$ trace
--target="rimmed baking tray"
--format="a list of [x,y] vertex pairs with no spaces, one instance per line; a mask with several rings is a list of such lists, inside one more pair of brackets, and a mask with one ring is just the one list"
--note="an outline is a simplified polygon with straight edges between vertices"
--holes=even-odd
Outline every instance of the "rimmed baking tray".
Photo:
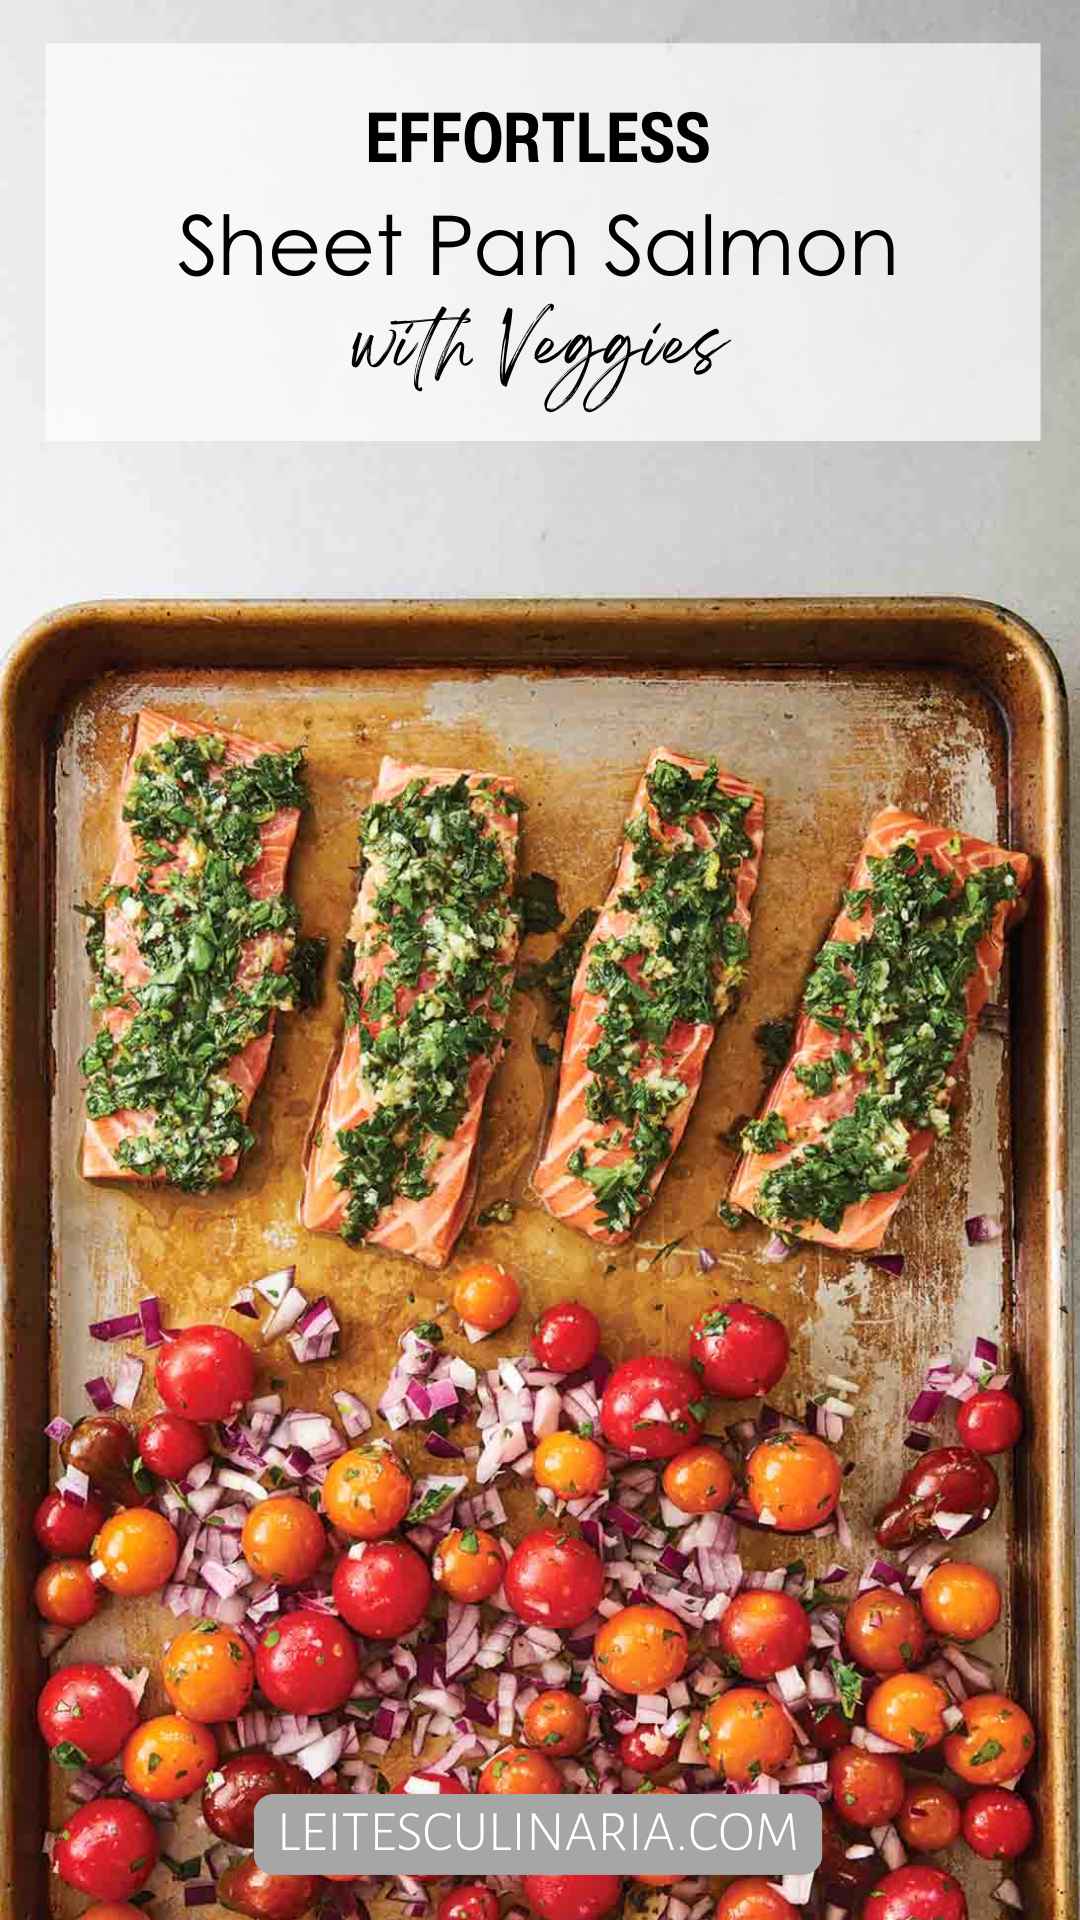
[[[29,1521],[48,1469],[41,1432],[53,1395],[74,1406],[88,1371],[85,1323],[149,1291],[161,1291],[177,1319],[222,1310],[231,1287],[298,1251],[305,1289],[330,1291],[346,1319],[339,1377],[374,1385],[401,1325],[445,1291],[445,1281],[301,1232],[296,1220],[300,1144],[338,1018],[332,991],[318,1011],[286,1022],[254,1114],[259,1143],[236,1184],[206,1199],[85,1186],[74,1169],[80,1110],[76,1056],[88,1037],[87,978],[73,903],[98,887],[109,866],[115,785],[140,703],[307,746],[313,802],[294,857],[293,884],[309,927],[341,943],[354,884],[355,824],[382,754],[511,770],[527,800],[524,865],[557,875],[568,914],[601,893],[624,809],[651,744],[710,754],[765,788],[770,812],[748,990],[718,1039],[690,1130],[636,1246],[612,1261],[526,1205],[522,1193],[547,1089],[529,1037],[543,1025],[536,1002],[520,994],[486,1125],[478,1205],[509,1195],[517,1205],[509,1225],[469,1231],[463,1244],[516,1262],[535,1306],[573,1289],[596,1301],[615,1344],[681,1345],[690,1314],[721,1285],[780,1308],[796,1334],[792,1394],[837,1370],[865,1386],[851,1434],[860,1517],[896,1482],[903,1410],[927,1353],[999,1326],[1029,1409],[1029,1432],[995,1522],[974,1545],[1005,1577],[1008,1620],[994,1650],[1007,1681],[1033,1708],[1041,1739],[1032,1781],[1041,1817],[1038,1849],[1020,1870],[1028,1916],[1075,1916],[1071,1412],[1066,1268],[1066,744],[1064,698],[1053,657],[1032,629],[1007,611],[963,600],[630,602],[626,603],[120,603],[73,608],[43,621],[20,642],[5,668],[0,711],[2,1117],[0,1197],[4,1292],[0,1838],[8,1915],[34,1920],[49,1908],[39,1839],[48,1815],[46,1769],[32,1720],[41,1674],[28,1596],[37,1561]],[[755,1228],[733,1237],[714,1214],[732,1157],[725,1136],[762,1090],[755,1026],[792,1009],[870,812],[890,799],[1036,854],[1039,869],[1030,912],[1011,947],[1007,1016],[979,1033],[953,1140],[936,1155],[900,1214],[892,1243],[907,1255],[902,1279],[809,1248],[778,1268],[763,1265]],[[132,1612],[91,1623],[115,1658],[118,1619],[143,1652],[162,1637],[162,1619]],[[967,1212],[998,1210],[1008,1223],[1001,1243],[968,1250],[961,1226]],[[994,1878],[973,1870],[973,1911],[984,1912]],[[699,1274],[698,1244],[718,1254],[715,1274]]]

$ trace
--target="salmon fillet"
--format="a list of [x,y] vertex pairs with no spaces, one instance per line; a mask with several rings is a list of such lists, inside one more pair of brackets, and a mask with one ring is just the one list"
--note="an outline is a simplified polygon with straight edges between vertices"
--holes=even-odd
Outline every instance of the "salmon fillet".
[[[632,804],[614,882],[581,957],[573,985],[552,1124],[531,1182],[537,1197],[552,1214],[604,1246],[626,1243],[654,1195],[689,1121],[717,1024],[744,974],[751,899],[757,882],[764,834],[764,798],[755,788],[707,763],[658,747],[651,753]],[[657,806],[655,776],[660,766],[681,771],[689,801],[667,820]],[[675,1016],[662,1032],[671,1003],[663,998],[683,968],[683,953],[696,956],[698,992],[694,1006],[674,1004]],[[658,938],[650,887],[675,907],[684,888],[688,906]],[[694,802],[691,785],[713,780],[716,810],[686,811]],[[649,1125],[634,1122],[635,1113],[653,1086]],[[715,929],[712,947],[695,946]],[[680,957],[677,965],[664,957],[667,948]],[[695,891],[695,874],[709,882]]]
[[[828,941],[818,957],[793,1038],[790,1057],[770,1093],[757,1128],[775,1128],[781,1138],[771,1150],[748,1150],[736,1168],[730,1192],[731,1202],[784,1230],[833,1248],[862,1253],[879,1247],[892,1217],[939,1134],[947,1131],[949,1105],[981,1011],[993,991],[1003,964],[1006,932],[1024,911],[1033,865],[1027,856],[936,825],[900,809],[887,808],[874,816]],[[839,1219],[793,1218],[781,1209],[797,1197],[809,1163],[810,1193],[823,1175],[839,1207],[848,1184],[863,1185],[860,1174],[844,1175],[841,1158],[850,1166],[851,1131],[881,1093],[893,1125],[882,1132],[874,1177],[886,1183],[878,1190],[862,1191],[842,1206]],[[901,1012],[885,1017],[868,1039],[852,1030],[815,982],[822,964],[839,966],[842,982],[856,977],[849,959],[829,951],[840,942],[866,972],[873,952]],[[947,904],[899,924],[880,888],[898,871],[919,878],[919,869],[938,893],[934,873],[947,877]],[[934,1046],[935,1025],[943,1035],[959,1034],[939,1084],[929,1085],[929,1110],[906,1112],[913,1056]],[[942,973],[930,974],[927,942],[938,941],[944,928],[954,943],[956,972],[951,1021],[938,991]],[[979,919],[964,920],[972,905],[964,884],[995,870],[999,879],[985,896]],[[905,967],[915,984],[910,1025],[892,982],[903,982]],[[932,982],[919,1007],[919,972]],[[882,899],[883,924],[879,927],[874,898]],[[906,1058],[902,1051],[905,1032],[911,1037]]]
[[[140,847],[124,810],[141,762],[166,740],[206,738],[224,741],[223,766],[252,766],[264,756],[286,752],[278,746],[145,710],[140,713],[118,796],[115,861],[104,896],[102,963],[121,981],[124,995],[104,1012],[102,1025],[115,1040],[122,1041],[140,1010],[140,993],[152,975],[139,943],[136,923],[124,910],[124,890],[138,887],[141,867]],[[82,1153],[82,1172],[87,1179],[166,1180],[165,1170],[143,1171],[118,1156],[122,1143],[154,1137],[160,1119],[155,1107],[123,1108],[86,1120]],[[255,901],[274,901],[283,894],[289,857],[301,815],[297,807],[281,807],[258,826],[258,856],[243,874],[247,894]],[[275,1008],[270,1007],[264,1026],[219,1069],[240,1090],[237,1118],[243,1123],[267,1068],[275,1023]],[[236,975],[237,985],[251,985],[265,972],[281,973],[293,946],[291,934],[274,929],[244,942]],[[149,873],[149,886],[164,895],[186,864],[199,861],[197,849],[175,846]],[[238,1151],[223,1154],[217,1164],[217,1178],[226,1182],[234,1177],[241,1156]]]
[[307,1150],[302,1217],[307,1227],[397,1252],[436,1269],[446,1264],[468,1214],[475,1188],[480,1125],[486,1093],[501,1053],[520,930],[512,899],[521,806],[504,776],[401,763],[385,756],[360,834],[364,869],[348,934],[354,952],[348,974],[347,1025]]

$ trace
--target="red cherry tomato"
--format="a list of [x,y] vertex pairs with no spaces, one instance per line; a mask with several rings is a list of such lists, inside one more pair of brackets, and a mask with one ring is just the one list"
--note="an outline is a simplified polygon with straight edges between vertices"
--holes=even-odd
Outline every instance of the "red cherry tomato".
[[907,1865],[885,1875],[867,1896],[862,1911],[863,1920],[967,1920],[968,1910],[963,1890],[952,1876],[937,1868],[924,1865]]
[[51,1624],[74,1628],[90,1620],[98,1609],[100,1592],[90,1572],[90,1563],[84,1559],[53,1560],[39,1573],[34,1590],[35,1605],[42,1618]]
[[80,1557],[87,1554],[108,1512],[103,1503],[91,1496],[81,1505],[55,1491],[50,1491],[39,1504],[34,1517],[34,1531],[39,1545],[46,1554],[53,1558]]
[[720,1621],[718,1639],[726,1664],[735,1675],[754,1680],[769,1680],[784,1668],[800,1665],[810,1645],[810,1623],[805,1609],[790,1594],[764,1589],[751,1589],[736,1595]]
[[621,1882],[613,1875],[575,1875],[569,1876],[525,1875],[522,1882],[524,1893],[530,1905],[541,1920],[599,1920],[614,1909],[620,1900]]
[[310,1792],[315,1790],[314,1783],[299,1769],[269,1752],[253,1751],[231,1756],[224,1760],[203,1790],[201,1808],[205,1823],[217,1837],[234,1845],[249,1848],[253,1845],[255,1808],[259,1800],[268,1793]]
[[452,1775],[441,1774],[432,1769],[421,1769],[398,1782],[393,1789],[393,1793],[403,1793],[449,1795],[467,1793],[468,1789]]
[[789,1339],[783,1324],[773,1315],[747,1302],[736,1300],[713,1304],[702,1313],[692,1327],[690,1337],[690,1358],[699,1367],[705,1390],[722,1398],[743,1399],[767,1394],[785,1372],[789,1356]]
[[714,1912],[714,1920],[799,1920],[799,1913],[779,1890],[764,1879],[749,1877],[730,1882],[721,1895]]
[[837,1814],[852,1827],[867,1829],[884,1826],[895,1818],[903,1805],[905,1788],[903,1772],[895,1756],[885,1753],[876,1753],[850,1745],[835,1751],[829,1760],[829,1781],[832,1788],[832,1804]]
[[344,1705],[358,1677],[360,1666],[355,1643],[346,1626],[335,1617],[299,1610],[284,1616],[264,1632],[255,1653],[256,1683],[272,1706],[293,1714],[314,1715],[330,1712]]
[[256,1371],[251,1349],[234,1331],[218,1325],[197,1325],[186,1328],[162,1345],[154,1373],[158,1391],[168,1410],[187,1416],[191,1421],[221,1421],[233,1418],[253,1395]]
[[250,1856],[226,1867],[217,1882],[216,1897],[219,1903],[229,1911],[248,1916],[250,1920],[302,1920],[314,1904],[320,1885],[319,1879],[311,1876],[271,1874],[259,1868]]
[[481,1882],[450,1889],[439,1900],[436,1913],[436,1920],[499,1920],[499,1902],[493,1891]]
[[600,1325],[594,1313],[580,1302],[569,1300],[557,1304],[545,1310],[535,1324],[530,1343],[533,1354],[541,1366],[560,1373],[574,1372],[589,1365],[599,1348],[601,1335]]
[[158,1861],[159,1843],[155,1827],[143,1809],[130,1800],[111,1796],[98,1798],[82,1806],[67,1817],[55,1843],[52,1857],[54,1868],[68,1885],[99,1900],[125,1900],[144,1887]]
[[1006,1451],[1017,1445],[1023,1430],[1023,1415],[1021,1407],[1015,1396],[1005,1390],[988,1388],[977,1392],[959,1405],[956,1416],[956,1428],[959,1439],[977,1453],[992,1455]]
[[961,1809],[955,1796],[945,1787],[935,1782],[909,1784],[896,1824],[902,1839],[911,1850],[919,1853],[940,1851],[952,1845],[961,1829]]
[[137,1439],[139,1457],[150,1472],[160,1477],[177,1482],[182,1481],[192,1468],[208,1457],[211,1449],[203,1428],[181,1414],[162,1412],[153,1416],[138,1430]]
[[596,1553],[579,1537],[540,1528],[526,1536],[517,1546],[506,1568],[504,1590],[511,1607],[526,1624],[544,1626],[559,1630],[579,1626],[596,1611],[604,1586],[604,1569]]
[[425,1616],[433,1588],[429,1567],[420,1553],[408,1543],[392,1539],[368,1543],[340,1557],[334,1570],[331,1594],[342,1618],[354,1631],[372,1639],[395,1639],[411,1631]]
[[60,1669],[43,1686],[37,1704],[38,1725],[45,1742],[65,1765],[105,1766],[116,1757],[139,1719],[131,1694],[104,1666],[81,1662]]
[[625,1361],[611,1373],[603,1394],[600,1415],[602,1431],[609,1444],[640,1457],[668,1460],[699,1440],[705,1415],[701,1384],[695,1374],[680,1362],[658,1355],[641,1356]]
[[681,1743],[678,1737],[666,1737],[657,1727],[643,1724],[633,1728],[621,1736],[619,1744],[619,1757],[624,1766],[648,1777],[661,1771],[676,1759]]
[[85,1910],[81,1920],[145,1920],[145,1909],[126,1902],[109,1902],[95,1903],[92,1907]]
[[969,1847],[980,1857],[988,1859],[1010,1860],[1025,1852],[1031,1845],[1034,1835],[1034,1821],[1028,1804],[1016,1793],[1003,1787],[978,1789],[968,1800],[963,1808],[962,1823],[963,1836]]

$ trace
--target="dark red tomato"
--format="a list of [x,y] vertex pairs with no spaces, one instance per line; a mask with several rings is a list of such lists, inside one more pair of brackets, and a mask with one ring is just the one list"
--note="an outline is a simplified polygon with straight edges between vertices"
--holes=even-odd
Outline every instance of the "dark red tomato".
[[227,1867],[217,1882],[216,1899],[226,1910],[249,1916],[249,1920],[300,1920],[313,1907],[321,1882],[314,1876],[273,1874],[262,1871],[249,1856]]
[[951,1875],[937,1868],[925,1865],[906,1865],[887,1874],[868,1895],[862,1910],[863,1920],[967,1920],[968,1908],[962,1888]]
[[53,1490],[45,1496],[37,1508],[33,1521],[35,1535],[42,1550],[51,1558],[80,1557],[87,1554],[96,1535],[107,1516],[107,1509],[101,1501],[91,1496],[81,1505]]
[[849,1743],[851,1738],[851,1723],[837,1706],[813,1707],[801,1720],[814,1746],[823,1754],[830,1754]]
[[744,1399],[767,1394],[782,1376],[789,1361],[789,1342],[786,1330],[777,1317],[749,1303],[737,1300],[710,1305],[690,1329],[690,1358],[699,1367],[706,1391],[726,1399]]
[[372,1639],[395,1639],[411,1631],[425,1615],[432,1591],[432,1578],[426,1559],[413,1547],[404,1541],[389,1539],[362,1544],[358,1556],[355,1549],[342,1557],[335,1567],[332,1585],[333,1600],[343,1620],[355,1631]]
[[619,1744],[619,1756],[623,1765],[646,1776],[657,1774],[676,1759],[681,1743],[678,1737],[665,1737],[657,1727],[640,1724],[621,1736]]
[[680,1362],[658,1355],[641,1356],[625,1361],[611,1373],[603,1394],[600,1415],[602,1431],[609,1444],[642,1457],[668,1460],[699,1439],[705,1414],[701,1384],[696,1375]]
[[[825,1900],[846,1909],[852,1909],[878,1880],[884,1865],[881,1855],[873,1845],[867,1832],[856,1837],[838,1821],[831,1807],[827,1803],[822,1809],[822,1859],[819,1871],[821,1892]],[[850,1852],[853,1846],[866,1851]],[[815,1891],[819,1891],[819,1883],[815,1879]]]
[[124,1421],[111,1414],[94,1414],[77,1423],[61,1449],[63,1461],[88,1475],[91,1485],[111,1501],[123,1506],[139,1506],[146,1497],[137,1487],[132,1475],[136,1454],[134,1436]]
[[996,1454],[1009,1450],[1017,1444],[1023,1431],[1023,1414],[1020,1404],[1012,1394],[1003,1389],[983,1389],[959,1405],[956,1416],[956,1428],[959,1439],[979,1454]]
[[522,1883],[525,1896],[540,1920],[599,1920],[615,1908],[620,1899],[621,1884],[618,1878],[608,1875],[525,1875]]
[[871,1830],[886,1825],[896,1817],[904,1802],[905,1785],[903,1772],[895,1756],[887,1753],[876,1753],[850,1745],[835,1751],[829,1760],[829,1781],[832,1788],[832,1804],[837,1814],[852,1827]]
[[239,1847],[249,1848],[253,1845],[255,1806],[265,1794],[315,1790],[313,1782],[297,1768],[268,1752],[252,1751],[231,1756],[222,1762],[203,1789],[201,1805],[203,1817],[211,1831],[221,1839]]
[[253,1395],[256,1371],[251,1349],[236,1332],[219,1325],[197,1325],[186,1328],[163,1344],[156,1363],[155,1380],[159,1394],[170,1411],[187,1416],[191,1421],[220,1421],[233,1418]]
[[754,1680],[769,1680],[783,1669],[801,1663],[810,1645],[810,1624],[806,1611],[792,1595],[767,1589],[752,1589],[736,1595],[720,1620],[718,1642],[731,1673]]
[[1027,1804],[1017,1793],[1002,1787],[978,1789],[963,1806],[962,1834],[969,1847],[979,1856],[986,1859],[1010,1860],[1025,1852],[1034,1838],[1034,1820]]
[[178,1483],[198,1464],[208,1457],[211,1449],[205,1431],[193,1421],[180,1414],[165,1412],[154,1415],[139,1429],[137,1439],[140,1459],[152,1474]]
[[46,1743],[63,1765],[98,1767],[116,1758],[139,1718],[132,1696],[121,1682],[102,1665],[82,1662],[59,1669],[43,1686],[37,1704],[38,1726]]
[[974,1532],[995,1509],[1000,1492],[994,1470],[975,1449],[956,1445],[928,1450],[904,1473],[897,1493],[878,1514],[875,1521],[876,1538],[881,1545],[893,1549],[906,1546],[934,1532],[934,1516],[939,1512],[972,1515],[972,1521],[961,1531]]
[[512,1608],[524,1623],[560,1630],[579,1626],[595,1612],[603,1592],[604,1572],[600,1559],[583,1539],[551,1530],[541,1528],[525,1536],[513,1553],[506,1570],[503,1589]]
[[533,1354],[543,1367],[562,1373],[574,1372],[589,1365],[599,1348],[601,1333],[600,1325],[594,1313],[582,1303],[572,1300],[559,1303],[545,1310],[535,1324],[530,1343]]
[[405,1793],[447,1795],[468,1793],[468,1789],[454,1776],[439,1773],[432,1769],[423,1769],[402,1779],[393,1788],[393,1793]]
[[355,1643],[347,1627],[335,1617],[299,1610],[284,1616],[264,1632],[255,1654],[256,1683],[272,1706],[299,1715],[315,1715],[339,1709],[350,1695],[361,1670]]
[[157,1864],[160,1840],[149,1816],[131,1800],[114,1797],[101,1797],[77,1809],[67,1819],[56,1840],[52,1856],[54,1868],[68,1885],[98,1900],[124,1901],[142,1889]]
[[500,1910],[498,1899],[492,1890],[481,1882],[451,1889],[444,1893],[437,1906],[436,1920],[498,1920]]

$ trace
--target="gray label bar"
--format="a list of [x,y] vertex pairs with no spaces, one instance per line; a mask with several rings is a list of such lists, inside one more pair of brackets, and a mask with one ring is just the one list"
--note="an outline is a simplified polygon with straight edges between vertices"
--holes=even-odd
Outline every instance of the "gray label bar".
[[560,1873],[756,1874],[808,1873],[819,1865],[822,1851],[820,1805],[813,1797],[796,1793],[732,1795],[718,1792],[698,1794],[443,1796],[438,1794],[268,1795],[258,1802],[255,1815],[255,1860],[262,1870],[279,1873],[351,1872],[361,1875]]

